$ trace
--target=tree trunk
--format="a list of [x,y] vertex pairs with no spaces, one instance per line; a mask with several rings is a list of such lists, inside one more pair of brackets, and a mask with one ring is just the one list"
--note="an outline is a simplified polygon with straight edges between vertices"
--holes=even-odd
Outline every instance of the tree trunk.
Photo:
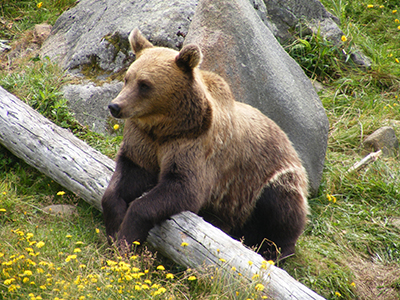
[[[58,127],[11,94],[0,87],[0,142],[14,154],[42,172],[101,211],[101,199],[115,168],[115,162],[90,147],[67,130]],[[257,272],[263,277],[267,290],[267,294],[276,299],[324,299],[292,278],[283,270],[271,265],[261,273],[263,258],[199,217],[189,212],[183,212],[156,226],[150,232],[148,241],[152,246],[177,263],[188,267],[197,268],[210,265],[217,266],[227,272],[232,272],[232,266],[248,280]],[[182,242],[186,242],[188,246],[181,246]]]

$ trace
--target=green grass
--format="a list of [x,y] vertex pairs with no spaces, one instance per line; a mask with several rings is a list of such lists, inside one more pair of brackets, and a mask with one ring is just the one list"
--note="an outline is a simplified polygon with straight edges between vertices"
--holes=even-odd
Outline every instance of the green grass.
[[[339,18],[346,40],[336,47],[318,35],[300,37],[285,49],[296,59],[310,78],[325,84],[320,96],[330,122],[328,148],[322,181],[318,195],[309,200],[311,213],[307,227],[297,244],[297,254],[280,265],[295,278],[328,299],[400,299],[400,174],[399,157],[382,157],[362,170],[350,174],[347,170],[364,156],[361,144],[365,137],[383,126],[392,125],[398,137],[400,132],[400,50],[398,42],[400,38],[400,4],[396,1],[323,0],[324,5]],[[134,258],[118,256],[118,252],[108,247],[101,214],[68,191],[63,195],[57,195],[63,188],[14,156],[4,148],[0,148],[0,272],[0,299],[147,299],[256,299],[260,295],[255,289],[256,281],[250,284],[214,269],[201,274],[195,270],[187,270],[150,251],[138,251]],[[121,140],[122,129],[113,137],[98,135],[77,123],[69,111],[60,91],[61,87],[72,80],[47,59],[41,60],[33,56],[17,60],[10,69],[0,71],[0,85],[12,92],[60,126],[68,128],[93,147],[111,157],[115,155]],[[75,1],[44,1],[40,9],[36,2],[11,0],[0,7],[0,36],[15,40],[25,38],[25,32],[31,30],[34,24],[46,21],[53,25],[59,14]],[[77,213],[64,217],[57,217],[42,211],[48,205],[57,203],[74,205]],[[356,68],[347,57],[356,47],[372,59],[371,69]]]
[[[5,21],[0,23],[0,37],[10,39],[21,37],[22,33],[27,30],[31,30],[35,24],[48,23],[53,24],[62,12],[71,7],[76,3],[76,0],[46,0],[42,1],[22,0],[8,0],[2,2],[0,6],[0,17]],[[41,3],[41,5],[37,4]]]

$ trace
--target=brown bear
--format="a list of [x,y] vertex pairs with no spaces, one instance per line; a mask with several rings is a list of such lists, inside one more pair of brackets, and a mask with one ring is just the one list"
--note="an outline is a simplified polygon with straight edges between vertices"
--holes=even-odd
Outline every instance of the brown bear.
[[195,212],[236,239],[242,239],[247,246],[254,246],[267,259],[276,259],[278,254],[274,249],[281,249],[280,257],[285,257],[294,253],[295,244],[305,225],[308,211],[307,196],[307,175],[297,154],[287,136],[273,121],[251,106],[235,101],[228,85],[221,77],[213,73],[200,70],[201,52],[198,46],[192,44],[184,46],[180,52],[166,48],[154,46],[135,29],[130,34],[129,41],[137,59],[128,69],[122,90],[109,106],[112,116],[126,120],[122,143],[116,158],[116,169],[102,199],[107,236],[129,245],[135,241],[145,241],[149,230],[156,224],[182,211]]

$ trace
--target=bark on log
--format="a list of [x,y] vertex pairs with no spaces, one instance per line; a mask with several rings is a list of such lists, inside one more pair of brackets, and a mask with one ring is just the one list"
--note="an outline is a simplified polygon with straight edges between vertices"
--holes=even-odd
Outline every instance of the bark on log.
[[[274,299],[320,300],[325,299],[294,279],[285,271],[268,263],[266,269],[262,268],[264,260],[262,256],[243,246],[240,242],[233,239],[219,229],[206,222],[200,217],[190,212],[183,212],[175,216],[152,229],[149,234],[147,241],[165,256],[170,258],[179,264],[193,268],[197,268],[200,266],[215,266],[223,270],[228,273],[232,273],[232,267],[236,268],[236,273],[240,273],[246,278],[250,280],[254,274],[259,274],[265,284],[268,297]],[[188,245],[184,247],[180,245],[185,241]]]
[[[115,168],[115,163],[77,138],[68,130],[60,128],[35,111],[17,98],[0,87],[0,142],[14,154],[42,172],[101,211],[101,198]],[[200,268],[205,265],[217,266],[229,273],[233,266],[245,277],[250,279],[256,272],[263,276],[267,287],[267,293],[274,299],[314,299],[319,300],[323,298],[289,276],[285,271],[271,265],[265,272],[260,273],[263,257],[244,247],[240,242],[236,241],[195,214],[185,212],[175,216],[152,229],[149,236],[148,241],[152,246],[179,264],[194,268]],[[180,246],[183,241],[188,243],[187,247]],[[221,262],[219,258],[224,258],[227,262]],[[250,260],[253,264],[249,265]]]

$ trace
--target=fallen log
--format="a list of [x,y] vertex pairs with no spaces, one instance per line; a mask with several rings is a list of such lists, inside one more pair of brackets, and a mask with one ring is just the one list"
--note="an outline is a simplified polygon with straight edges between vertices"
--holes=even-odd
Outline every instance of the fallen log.
[[219,229],[206,222],[200,217],[190,212],[184,212],[174,216],[152,229],[149,234],[147,241],[156,248],[159,252],[175,261],[176,263],[193,268],[197,268],[200,266],[213,266],[233,275],[238,274],[249,280],[256,274],[260,276],[266,288],[266,293],[270,299],[285,299],[322,300],[323,298],[294,279],[285,271],[271,264],[266,263],[262,256],[249,249],[244,246],[240,242],[233,239]]
[[[111,159],[95,150],[74,136],[70,131],[60,128],[35,111],[16,97],[0,87],[0,142],[14,154],[42,172],[101,211],[101,198],[107,186],[115,167],[115,163]],[[196,269],[212,265],[230,273],[233,267],[249,280],[255,273],[262,275],[267,288],[267,294],[276,299],[314,299],[319,300],[323,298],[292,278],[283,270],[274,266],[270,265],[263,269],[263,257],[246,248],[239,242],[234,240],[221,231],[194,214],[185,212],[175,216],[152,229],[149,235],[148,242],[156,249],[179,264]],[[182,247],[182,242],[186,242],[188,246]]]
[[94,149],[73,135],[70,131],[59,127],[47,119],[20,100],[0,87],[0,142],[15,155],[57,182],[98,209],[102,210],[100,201],[115,168],[115,162]]

